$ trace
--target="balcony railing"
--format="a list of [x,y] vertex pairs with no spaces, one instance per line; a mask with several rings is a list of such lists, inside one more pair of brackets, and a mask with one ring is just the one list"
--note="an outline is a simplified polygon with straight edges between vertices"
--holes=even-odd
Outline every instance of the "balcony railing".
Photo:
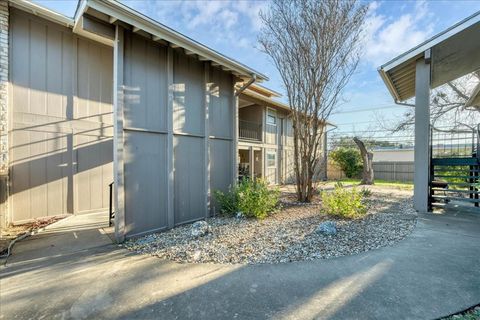
[[261,123],[254,122],[242,120],[239,120],[239,138],[242,139],[261,141],[262,137],[262,128]]

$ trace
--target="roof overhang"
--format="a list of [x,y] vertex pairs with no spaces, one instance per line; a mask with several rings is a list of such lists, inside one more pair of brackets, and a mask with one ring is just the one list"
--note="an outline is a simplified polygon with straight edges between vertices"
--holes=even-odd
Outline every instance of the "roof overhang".
[[30,1],[22,0],[9,0],[9,5],[13,7],[17,8],[21,10],[43,18],[56,23],[70,28],[74,26],[74,19],[68,17],[43,7],[34,3]]
[[[260,82],[268,80],[268,77],[257,71],[252,69],[241,63],[225,56],[214,50],[148,17],[115,0],[81,0],[76,12],[74,22],[74,31],[79,33],[84,29],[81,24],[85,24],[85,16],[101,24],[109,25],[120,24],[133,32],[140,34],[153,40],[170,46],[173,48],[183,49],[187,55],[196,55],[200,61],[210,61],[213,66],[218,67],[227,72],[230,72],[240,79],[247,81],[252,78],[256,77],[256,81]],[[93,32],[96,38],[100,35]],[[105,28],[95,28],[97,31]],[[110,42],[107,36],[105,42]]]
[[467,18],[412,49],[402,54],[378,68],[378,71],[381,77],[395,101],[399,102],[407,100],[415,96],[415,86],[416,64],[417,60],[425,57],[426,52],[429,56],[431,65],[431,89],[461,77],[476,70],[480,69],[480,11]]
[[258,92],[253,90],[249,87],[243,91],[240,95],[241,99],[249,101],[255,103],[288,111],[289,112],[291,111],[290,107],[286,104],[259,93]]

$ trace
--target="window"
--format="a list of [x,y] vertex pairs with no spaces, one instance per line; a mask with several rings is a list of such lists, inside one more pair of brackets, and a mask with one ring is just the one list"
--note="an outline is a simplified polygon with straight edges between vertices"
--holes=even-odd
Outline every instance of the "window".
[[267,124],[272,125],[276,125],[276,117],[271,115],[267,115]]
[[268,110],[266,122],[268,125],[272,125],[276,126],[277,122],[276,115],[274,110]]
[[267,167],[272,168],[276,167],[276,153],[274,152],[268,152],[267,155]]

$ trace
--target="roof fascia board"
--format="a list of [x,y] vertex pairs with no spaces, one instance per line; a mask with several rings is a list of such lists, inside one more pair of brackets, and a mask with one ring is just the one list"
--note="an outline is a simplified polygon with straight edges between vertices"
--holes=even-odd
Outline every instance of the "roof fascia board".
[[74,17],[74,28],[76,27],[84,13],[86,12],[87,8],[87,4],[85,0],[80,0],[80,1],[76,9]]
[[393,88],[391,79],[389,77],[387,73],[382,69],[378,69],[378,71],[383,81],[387,87],[388,90],[394,99],[395,102],[400,101],[400,98],[396,90]]
[[277,101],[274,100],[251,90],[247,89],[242,92],[242,95],[248,96],[267,103],[272,106],[280,108],[291,112],[291,108],[287,105],[281,102]]
[[206,58],[240,74],[250,77],[256,75],[258,80],[268,80],[268,77],[238,62],[232,60],[177,32],[143,15],[116,1],[109,0],[101,1],[97,1],[85,0],[86,6],[104,13],[119,20],[127,23],[173,44],[195,53],[202,57]]
[[70,28],[74,26],[74,20],[68,17],[29,1],[23,0],[9,0],[11,6],[16,8],[33,14],[62,25]]
[[388,71],[417,56],[421,54],[427,50],[440,43],[452,36],[479,22],[480,22],[480,10],[472,15],[454,25],[453,26],[434,36],[428,40],[400,55],[386,63],[379,68],[383,70]]

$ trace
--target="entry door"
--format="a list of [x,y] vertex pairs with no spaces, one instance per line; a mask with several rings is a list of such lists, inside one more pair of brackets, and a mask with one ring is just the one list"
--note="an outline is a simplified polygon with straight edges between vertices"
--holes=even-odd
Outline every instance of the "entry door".
[[266,153],[266,179],[268,183],[272,184],[276,184],[277,182],[277,151],[273,149],[269,149]]

